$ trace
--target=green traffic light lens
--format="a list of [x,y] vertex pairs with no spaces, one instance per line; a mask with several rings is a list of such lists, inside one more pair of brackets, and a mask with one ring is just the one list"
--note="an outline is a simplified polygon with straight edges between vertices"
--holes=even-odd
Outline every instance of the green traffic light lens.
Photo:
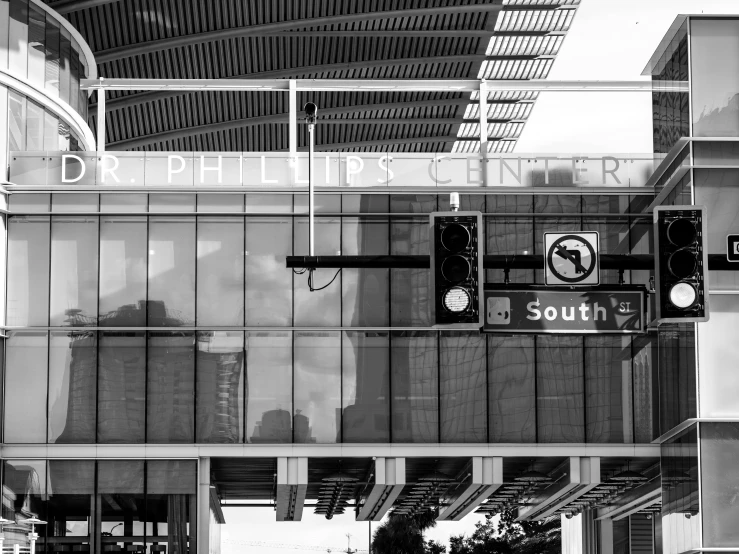
[[678,218],[669,223],[667,230],[667,238],[672,244],[680,248],[688,246],[694,243],[697,237],[697,230],[692,220],[685,218]]
[[444,227],[441,233],[441,243],[447,250],[454,253],[459,252],[467,248],[470,243],[471,239],[470,233],[468,228],[458,223],[452,223]]
[[471,266],[469,260],[461,255],[452,255],[444,260],[441,265],[441,272],[443,277],[448,281],[452,283],[458,283],[463,281],[469,277],[471,272]]
[[697,268],[697,257],[696,253],[688,249],[680,249],[673,253],[668,260],[668,269],[677,279],[685,279],[693,275]]
[[669,292],[669,298],[671,303],[677,307],[683,309],[691,307],[695,302],[697,298],[697,293],[694,287],[688,283],[682,282],[683,283],[678,283],[671,288]]
[[460,313],[466,311],[471,304],[471,297],[467,290],[460,287],[453,287],[445,292],[442,299],[443,305],[446,310],[453,313]]

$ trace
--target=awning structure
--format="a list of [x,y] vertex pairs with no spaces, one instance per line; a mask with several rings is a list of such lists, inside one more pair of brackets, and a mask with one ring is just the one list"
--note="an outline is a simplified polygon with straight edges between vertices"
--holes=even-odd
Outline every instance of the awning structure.
[[[433,2],[413,0],[350,3],[337,0],[322,2],[259,0],[247,3],[231,0],[203,3],[196,0],[163,0],[148,10],[134,9],[134,4],[117,0],[58,0],[46,2],[64,14],[92,47],[102,78],[235,79],[255,81],[267,79],[441,79],[529,80],[547,77],[575,15],[580,0],[448,0]],[[185,91],[155,90],[111,93],[106,102],[106,144],[110,150],[218,151],[287,151],[289,139],[287,98],[249,88],[240,91]],[[329,91],[297,93],[298,106],[313,100],[319,107],[316,149],[326,151],[450,152],[477,152],[480,148],[479,91]],[[489,90],[487,97],[487,151],[511,152],[539,95],[538,91]],[[93,98],[90,126],[97,127]],[[307,137],[300,133],[300,147],[306,147]]]

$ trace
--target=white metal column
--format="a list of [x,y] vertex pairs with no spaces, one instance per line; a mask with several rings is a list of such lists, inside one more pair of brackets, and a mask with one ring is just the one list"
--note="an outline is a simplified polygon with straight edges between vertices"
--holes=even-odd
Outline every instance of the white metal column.
[[197,520],[198,524],[197,531],[197,554],[208,554],[210,545],[210,477],[211,459],[208,457],[203,457],[199,459],[198,477],[198,491],[197,489],[198,509]]
[[479,82],[479,113],[480,139],[480,156],[481,171],[483,186],[488,186],[487,168],[488,148],[487,118],[488,112],[487,101],[488,89],[486,81],[484,79]]
[[[105,100],[106,98],[104,88],[100,87],[96,89],[98,94],[97,109],[97,139],[96,150],[100,152],[105,152],[105,134],[106,112]],[[101,76],[100,80],[102,84],[103,79]]]

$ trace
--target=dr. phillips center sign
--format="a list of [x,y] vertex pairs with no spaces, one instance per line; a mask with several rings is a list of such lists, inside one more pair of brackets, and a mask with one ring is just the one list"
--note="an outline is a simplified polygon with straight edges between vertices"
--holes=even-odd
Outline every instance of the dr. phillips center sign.
[[608,333],[612,334],[645,332],[645,288],[636,286],[608,287],[595,287],[584,289],[576,289],[560,287],[548,287],[533,285],[511,287],[486,285],[484,293],[485,299],[485,315],[484,332],[513,333],[552,333],[577,334]]
[[[319,186],[375,186],[398,185],[431,186],[481,186],[485,181],[488,186],[644,186],[655,165],[651,158],[636,159],[619,156],[530,156],[492,155],[483,163],[478,155],[453,154],[317,153],[314,158],[315,184]],[[68,184],[116,186],[275,186],[295,186],[308,185],[308,158],[303,152],[292,158],[287,153],[235,153],[231,154],[138,152],[73,153],[63,152],[28,153],[12,152],[11,157],[11,181],[25,185],[37,184],[42,174],[46,184]]]

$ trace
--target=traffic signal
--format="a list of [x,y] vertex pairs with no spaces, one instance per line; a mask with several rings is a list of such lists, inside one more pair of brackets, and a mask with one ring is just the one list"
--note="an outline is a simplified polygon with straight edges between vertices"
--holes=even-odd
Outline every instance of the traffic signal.
[[483,253],[482,214],[478,212],[458,212],[435,212],[430,214],[431,259],[432,321],[434,325],[453,328],[479,329],[483,324],[482,293],[482,269]]
[[654,209],[654,227],[656,303],[656,319],[658,323],[704,321],[708,321],[708,271],[707,254],[704,244],[707,236],[705,206],[659,206]]

